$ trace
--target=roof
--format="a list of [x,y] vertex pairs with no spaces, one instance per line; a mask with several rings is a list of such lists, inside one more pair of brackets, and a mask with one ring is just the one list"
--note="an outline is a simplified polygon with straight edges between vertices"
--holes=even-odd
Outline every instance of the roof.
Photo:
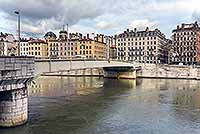
[[39,39],[33,39],[28,42],[30,43],[42,43],[47,44],[47,42],[43,40]]
[[63,31],[63,30],[58,33],[66,33],[67,35],[67,31]]
[[57,38],[56,34],[50,31],[51,32],[47,32],[44,37],[46,38],[50,37],[51,38]]

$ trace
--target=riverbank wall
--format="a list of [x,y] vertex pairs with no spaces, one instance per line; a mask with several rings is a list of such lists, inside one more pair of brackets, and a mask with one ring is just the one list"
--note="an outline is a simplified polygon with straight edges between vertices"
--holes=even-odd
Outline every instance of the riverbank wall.
[[200,68],[191,66],[187,66],[171,65],[167,65],[145,64],[139,64],[136,66],[140,66],[140,70],[137,71],[137,78],[156,78],[173,79],[195,79],[199,80],[200,78]]

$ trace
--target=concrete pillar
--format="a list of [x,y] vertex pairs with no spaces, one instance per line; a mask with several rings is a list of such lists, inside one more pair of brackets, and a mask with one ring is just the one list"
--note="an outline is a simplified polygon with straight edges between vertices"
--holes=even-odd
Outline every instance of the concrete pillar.
[[0,127],[14,127],[20,125],[21,125],[27,122],[28,118],[28,95],[27,90],[26,88],[22,88],[20,89],[19,89],[7,91],[0,92]]

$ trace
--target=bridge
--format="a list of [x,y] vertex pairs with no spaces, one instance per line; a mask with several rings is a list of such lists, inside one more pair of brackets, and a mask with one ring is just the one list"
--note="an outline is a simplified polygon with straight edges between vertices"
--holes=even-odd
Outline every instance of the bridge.
[[[40,75],[55,76],[100,76],[108,77],[123,78],[132,78],[132,79],[136,78],[136,72],[134,69],[133,64],[117,61],[89,60],[75,60],[69,61],[71,60],[57,59],[45,59],[37,60],[39,59],[35,60],[35,72],[36,76]],[[110,69],[112,70],[108,70],[108,68]]]
[[115,61],[99,61],[89,60],[91,61],[81,60],[72,61],[68,60],[53,60],[49,59],[41,60],[43,59],[37,60],[33,57],[8,57],[0,57],[0,127],[12,127],[24,124],[28,119],[28,96],[27,85],[36,77],[40,75],[62,75],[66,73],[70,73],[80,71],[76,74],[80,76],[80,73],[85,75],[86,71],[89,69],[92,74],[95,73],[101,75],[98,73],[104,71],[104,77],[128,78],[135,78],[136,74],[132,64]]

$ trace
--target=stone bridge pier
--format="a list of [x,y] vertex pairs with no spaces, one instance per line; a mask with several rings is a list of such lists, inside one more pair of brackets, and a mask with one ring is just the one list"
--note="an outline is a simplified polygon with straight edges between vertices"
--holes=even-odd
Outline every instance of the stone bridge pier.
[[33,79],[34,73],[34,58],[32,57],[0,57],[0,127],[14,127],[26,123],[28,119],[28,97],[27,84]]
[[11,127],[21,125],[25,123],[28,119],[28,101],[27,90],[26,88],[22,88],[20,89],[19,89],[7,91],[0,92],[0,126],[5,127]]

